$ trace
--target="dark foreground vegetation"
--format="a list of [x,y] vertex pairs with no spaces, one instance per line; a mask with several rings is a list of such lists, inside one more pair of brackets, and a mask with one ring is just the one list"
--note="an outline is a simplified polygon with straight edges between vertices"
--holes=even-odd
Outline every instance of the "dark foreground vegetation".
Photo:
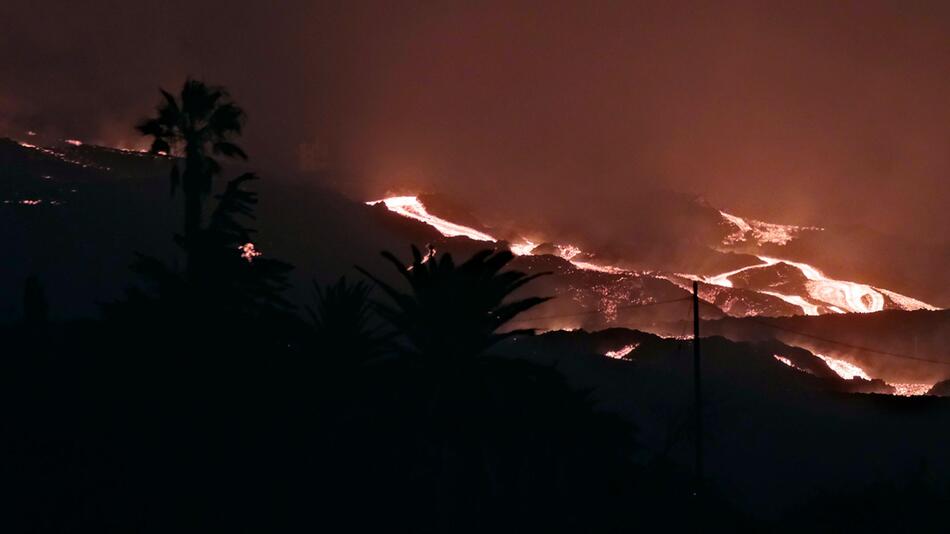
[[1,520],[7,532],[296,532],[315,531],[452,532],[626,532],[640,530],[848,530],[859,525],[873,531],[936,518],[947,501],[940,482],[925,480],[911,488],[882,486],[824,498],[780,524],[761,524],[717,497],[716,481],[705,481],[698,496],[692,475],[641,450],[630,422],[597,408],[589,392],[571,388],[556,368],[498,354],[499,341],[531,335],[530,331],[499,332],[502,325],[545,299],[510,297],[535,277],[506,269],[511,253],[483,251],[458,264],[450,255],[424,255],[414,248],[411,261],[387,255],[404,284],[392,287],[370,272],[315,290],[313,303],[290,303],[283,297],[289,265],[267,257],[241,256],[256,198],[246,187],[254,175],[243,175],[226,183],[204,222],[203,211],[221,167],[213,157],[245,157],[232,138],[240,132],[244,116],[223,91],[188,81],[179,97],[166,93],[157,118],[143,123],[140,131],[155,138],[154,150],[179,154],[185,169],[173,171],[172,184],[181,188],[186,206],[184,234],[175,237],[185,259],[182,268],[143,254],[133,260],[141,282],[122,301],[105,304],[99,320],[51,324],[41,280],[31,279],[25,284],[22,323],[3,327],[1,474],[8,489]]
[[[160,300],[118,304],[103,321],[51,325],[38,322],[4,331],[8,350],[4,362],[4,479],[16,489],[5,515],[19,530],[62,531],[273,531],[382,529],[386,531],[611,531],[655,521],[660,524],[689,522],[689,480],[664,477],[632,462],[636,448],[631,427],[617,418],[594,410],[583,392],[572,391],[551,368],[482,354],[470,355],[384,348],[384,340],[361,327],[367,310],[361,286],[341,285],[324,290],[316,325],[271,310],[248,313],[181,299],[171,303]],[[480,335],[476,328],[463,327],[433,335]],[[467,312],[457,309],[425,310],[446,314]]]

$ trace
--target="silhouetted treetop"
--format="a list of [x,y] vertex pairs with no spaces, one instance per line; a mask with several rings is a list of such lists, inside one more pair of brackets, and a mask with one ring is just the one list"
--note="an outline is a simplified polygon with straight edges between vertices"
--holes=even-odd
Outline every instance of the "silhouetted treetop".
[[220,172],[220,166],[213,156],[246,160],[248,155],[232,139],[241,134],[246,117],[244,111],[231,100],[226,90],[220,87],[210,86],[196,80],[188,79],[184,84],[178,98],[164,89],[160,90],[164,100],[157,106],[157,116],[142,120],[136,127],[141,134],[154,138],[151,148],[152,153],[163,152],[170,155],[182,156],[202,165],[201,171],[213,175]]
[[[247,153],[232,140],[241,134],[245,120],[244,111],[230,99],[228,93],[222,88],[208,85],[196,80],[186,79],[178,98],[167,91],[160,89],[163,99],[157,107],[156,116],[142,120],[136,127],[139,132],[153,139],[151,149],[152,153],[164,153],[184,158],[184,171],[180,170],[178,160],[174,162],[171,172],[171,190],[173,194],[181,182],[185,197],[184,232],[186,240],[194,240],[202,226],[203,208],[203,197],[211,192],[213,177],[221,172],[220,158],[247,160]],[[188,257],[188,272],[194,272],[194,258],[187,247]]]
[[500,328],[520,313],[546,301],[550,297],[529,297],[521,299],[508,300],[513,292],[545,273],[530,275],[517,271],[502,271],[513,258],[512,252],[485,250],[477,253],[460,265],[456,265],[450,254],[424,256],[414,245],[412,251],[413,261],[408,267],[390,252],[383,252],[383,256],[390,261],[409,284],[410,291],[404,292],[387,284],[364,270],[359,269],[375,282],[392,300],[392,304],[376,303],[379,314],[406,336],[416,354],[438,359],[471,357],[480,354],[502,339],[513,335],[533,333],[533,330],[514,330],[499,334]]

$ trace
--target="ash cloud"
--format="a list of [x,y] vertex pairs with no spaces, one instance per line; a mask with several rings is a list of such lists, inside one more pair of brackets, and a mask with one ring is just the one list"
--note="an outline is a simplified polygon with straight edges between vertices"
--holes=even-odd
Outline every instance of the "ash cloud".
[[0,128],[45,129],[92,141],[128,145],[137,143],[130,125],[155,105],[158,86],[174,87],[188,74],[226,85],[251,116],[246,142],[256,165],[280,179],[324,181],[355,196],[374,197],[397,188],[446,193],[503,218],[550,226],[578,225],[596,235],[625,229],[604,230],[597,222],[606,210],[616,214],[649,204],[649,190],[660,188],[704,195],[711,203],[759,219],[802,224],[855,224],[948,248],[946,205],[950,197],[950,39],[950,6],[941,2],[796,2],[781,6],[753,2],[693,3],[488,2],[450,5],[422,2],[198,2],[136,3],[99,1],[46,6],[33,2],[5,2],[0,11],[6,29],[0,38]]

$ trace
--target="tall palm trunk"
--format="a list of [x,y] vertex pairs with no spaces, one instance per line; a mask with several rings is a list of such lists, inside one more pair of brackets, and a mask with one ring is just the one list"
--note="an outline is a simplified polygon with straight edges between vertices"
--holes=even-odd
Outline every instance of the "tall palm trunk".
[[200,155],[188,154],[186,158],[185,170],[183,174],[183,187],[185,207],[184,220],[184,235],[186,246],[186,273],[193,281],[197,274],[199,261],[197,257],[199,246],[200,233],[202,225],[202,195],[203,167]]
[[201,194],[197,191],[185,192],[185,221],[184,234],[187,245],[186,250],[186,266],[189,276],[194,276],[197,271],[197,260],[196,256],[198,235],[201,227],[202,209]]

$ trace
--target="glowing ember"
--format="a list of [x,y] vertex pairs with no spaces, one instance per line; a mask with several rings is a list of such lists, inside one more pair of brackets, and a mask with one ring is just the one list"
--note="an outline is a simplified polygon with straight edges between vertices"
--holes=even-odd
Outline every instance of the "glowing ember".
[[829,368],[842,378],[848,380],[856,378],[861,378],[865,380],[871,380],[870,376],[866,374],[864,370],[857,366],[849,362],[815,353],[814,355],[823,360]]
[[617,350],[607,351],[604,355],[610,358],[617,359],[622,359],[628,355],[636,349],[639,345],[639,343],[625,345]]
[[263,254],[256,249],[254,243],[249,242],[237,247],[241,252],[241,257],[247,261],[252,263],[253,259],[262,255]]
[[71,145],[76,146],[82,146],[83,143],[81,141],[74,139],[66,139],[65,142]]
[[[427,245],[427,250],[425,254],[421,259],[420,264],[427,264],[430,260],[434,259],[437,253],[436,249],[430,245]],[[414,268],[414,264],[411,264],[406,267],[410,272]]]
[[903,383],[890,383],[889,385],[895,388],[895,395],[902,396],[915,396],[926,395],[933,386],[933,384]]

